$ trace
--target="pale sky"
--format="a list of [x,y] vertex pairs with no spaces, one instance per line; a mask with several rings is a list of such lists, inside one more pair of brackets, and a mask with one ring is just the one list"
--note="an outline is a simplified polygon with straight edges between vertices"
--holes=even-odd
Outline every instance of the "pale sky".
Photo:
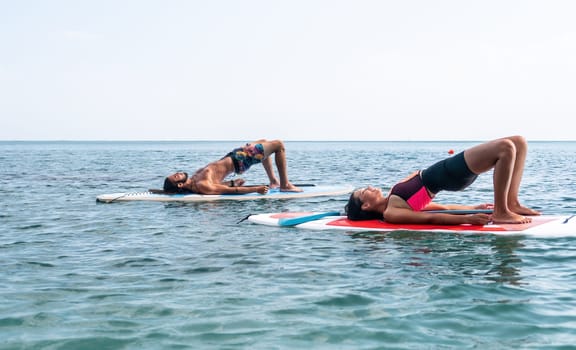
[[259,138],[297,140],[483,140],[519,133],[531,140],[576,140],[574,124],[576,114],[576,0],[452,1],[357,0],[167,1],[116,0],[80,1],[20,1],[0,0],[0,140],[253,140]]

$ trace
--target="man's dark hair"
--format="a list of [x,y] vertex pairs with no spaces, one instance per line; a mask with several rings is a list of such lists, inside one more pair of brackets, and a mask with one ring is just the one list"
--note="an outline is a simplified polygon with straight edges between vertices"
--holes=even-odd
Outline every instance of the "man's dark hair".
[[354,221],[366,220],[379,219],[384,219],[381,213],[374,211],[366,211],[361,208],[363,203],[355,194],[355,190],[350,196],[348,203],[345,207],[346,214],[348,219]]
[[164,192],[171,193],[177,193],[181,192],[181,188],[178,187],[177,184],[172,181],[171,180],[169,177],[166,177],[164,183],[163,188]]

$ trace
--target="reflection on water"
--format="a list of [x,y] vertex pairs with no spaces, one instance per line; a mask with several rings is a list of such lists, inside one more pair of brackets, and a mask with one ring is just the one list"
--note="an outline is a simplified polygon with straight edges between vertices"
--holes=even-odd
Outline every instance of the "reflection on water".
[[[519,236],[503,236],[475,234],[466,235],[449,233],[436,233],[405,231],[398,231],[393,233],[370,232],[356,232],[348,233],[351,237],[369,242],[363,245],[367,250],[374,254],[379,252],[395,259],[399,259],[401,263],[411,266],[425,268],[427,274],[438,276],[465,276],[473,280],[483,278],[491,282],[506,283],[514,285],[523,284],[520,269],[522,261],[515,251],[523,247],[523,238]],[[395,254],[390,254],[391,249]]]

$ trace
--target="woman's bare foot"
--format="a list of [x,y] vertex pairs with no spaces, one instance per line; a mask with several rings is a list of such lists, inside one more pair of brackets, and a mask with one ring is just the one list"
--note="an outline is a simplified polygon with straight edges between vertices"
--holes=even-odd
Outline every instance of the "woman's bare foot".
[[525,215],[534,216],[541,215],[541,213],[540,212],[530,208],[528,208],[520,205],[515,207],[511,205],[510,210],[513,212],[520,215]]
[[533,220],[531,218],[527,217],[514,213],[509,213],[507,214],[493,214],[492,218],[492,222],[496,224],[522,224],[529,223]]

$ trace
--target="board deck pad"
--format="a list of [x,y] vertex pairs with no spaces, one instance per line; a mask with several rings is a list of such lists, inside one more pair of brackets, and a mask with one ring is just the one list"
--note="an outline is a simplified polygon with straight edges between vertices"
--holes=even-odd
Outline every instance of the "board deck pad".
[[170,194],[154,193],[149,191],[137,192],[113,193],[100,195],[95,199],[99,202],[108,203],[126,201],[147,201],[170,202],[198,202],[211,201],[234,200],[280,199],[290,199],[305,198],[325,196],[335,196],[347,194],[352,192],[354,187],[350,185],[307,185],[300,187],[304,192],[284,192],[277,189],[270,189],[267,194],[250,193],[246,194],[233,194],[211,195],[189,194]]
[[[398,231],[448,232],[471,233],[487,233],[501,235],[524,234],[529,235],[576,236],[576,217],[568,215],[564,216],[532,216],[532,222],[524,224],[504,224],[472,225],[426,225],[404,224],[393,224],[378,220],[351,221],[344,216],[329,216],[294,225],[299,228],[317,230],[343,230],[352,232],[361,231],[389,232]],[[321,212],[287,212],[283,213],[268,213],[251,215],[248,219],[251,223],[273,226],[280,226],[279,220],[285,218],[293,218],[317,215]]]

